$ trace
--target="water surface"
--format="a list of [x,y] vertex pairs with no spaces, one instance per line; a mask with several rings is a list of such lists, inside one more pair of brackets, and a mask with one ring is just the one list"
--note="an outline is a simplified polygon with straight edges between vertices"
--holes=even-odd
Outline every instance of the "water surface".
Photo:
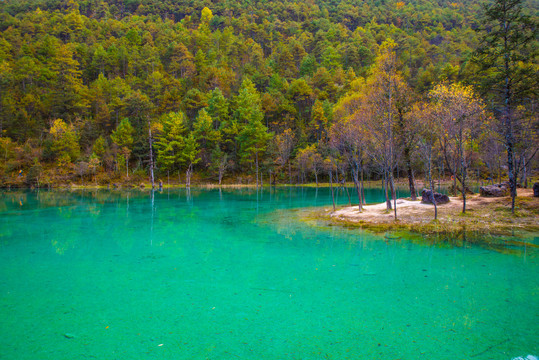
[[[386,238],[361,231],[308,224],[299,220],[300,207],[331,204],[328,188],[266,188],[262,190],[177,190],[166,192],[65,191],[3,192],[0,196],[0,359],[431,359],[506,359],[539,352],[539,265],[537,248],[525,247],[494,251],[481,246],[466,244],[460,246]],[[368,202],[381,201],[382,192],[371,188],[366,194]],[[347,195],[340,191],[338,203],[348,203]]]

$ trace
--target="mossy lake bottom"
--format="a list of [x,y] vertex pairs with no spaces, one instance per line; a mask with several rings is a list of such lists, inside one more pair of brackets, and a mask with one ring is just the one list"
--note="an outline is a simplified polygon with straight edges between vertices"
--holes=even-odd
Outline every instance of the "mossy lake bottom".
[[[0,359],[452,359],[505,359],[539,353],[539,252],[536,247],[512,246],[506,252],[471,244],[436,243],[379,235],[356,229],[310,224],[299,220],[301,208],[331,204],[329,188],[274,188],[260,189],[177,189],[163,192],[137,191],[7,191],[0,193]],[[367,202],[382,202],[382,190],[367,189]],[[337,203],[348,203],[347,196],[341,192]],[[539,234],[526,240],[539,245]]]

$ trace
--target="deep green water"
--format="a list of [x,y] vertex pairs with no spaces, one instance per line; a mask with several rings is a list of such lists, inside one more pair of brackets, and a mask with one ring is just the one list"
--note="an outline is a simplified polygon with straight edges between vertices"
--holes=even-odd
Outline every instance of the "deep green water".
[[[539,352],[539,249],[526,247],[495,250],[475,245],[456,246],[401,239],[390,240],[361,231],[308,224],[298,220],[301,207],[330,204],[328,189],[267,188],[258,193],[253,190],[191,190],[189,196],[184,189],[161,193],[100,191],[72,192],[0,192],[0,359],[449,359],[506,359]],[[368,190],[367,202],[381,201],[381,190]],[[348,200],[340,194],[339,204]]]

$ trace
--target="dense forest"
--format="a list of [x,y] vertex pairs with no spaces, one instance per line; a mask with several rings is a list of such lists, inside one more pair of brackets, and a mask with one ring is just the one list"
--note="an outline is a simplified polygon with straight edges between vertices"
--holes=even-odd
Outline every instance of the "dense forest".
[[[526,183],[539,145],[537,107],[538,72],[537,39],[538,1],[498,0],[491,4],[478,1],[419,0],[407,1],[379,0],[240,1],[66,0],[0,1],[0,149],[2,156],[0,179],[4,185],[39,185],[84,182],[102,184],[121,181],[163,181],[190,183],[191,176],[199,182],[318,182],[320,176],[332,181],[384,178],[388,184],[396,176],[414,176],[453,175],[464,190],[466,177],[501,179],[507,176]],[[511,24],[504,35],[512,46],[503,46],[501,16]],[[503,86],[508,78],[512,89]],[[498,4],[506,4],[501,14]]]

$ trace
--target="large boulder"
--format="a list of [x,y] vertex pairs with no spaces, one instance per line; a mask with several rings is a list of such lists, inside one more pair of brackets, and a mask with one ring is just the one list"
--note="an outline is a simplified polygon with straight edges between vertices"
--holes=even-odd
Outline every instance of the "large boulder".
[[480,187],[480,196],[487,197],[504,197],[509,195],[510,193],[510,187],[508,182],[505,182],[505,183],[490,185]]
[[[444,204],[448,203],[450,200],[448,196],[444,194],[434,192],[434,198],[436,202],[437,205]],[[421,193],[422,199],[422,203],[431,204],[432,204],[432,200],[431,191],[427,189],[423,189]]]
[[537,183],[534,183],[533,188],[534,197],[539,197],[539,182],[535,182]]

